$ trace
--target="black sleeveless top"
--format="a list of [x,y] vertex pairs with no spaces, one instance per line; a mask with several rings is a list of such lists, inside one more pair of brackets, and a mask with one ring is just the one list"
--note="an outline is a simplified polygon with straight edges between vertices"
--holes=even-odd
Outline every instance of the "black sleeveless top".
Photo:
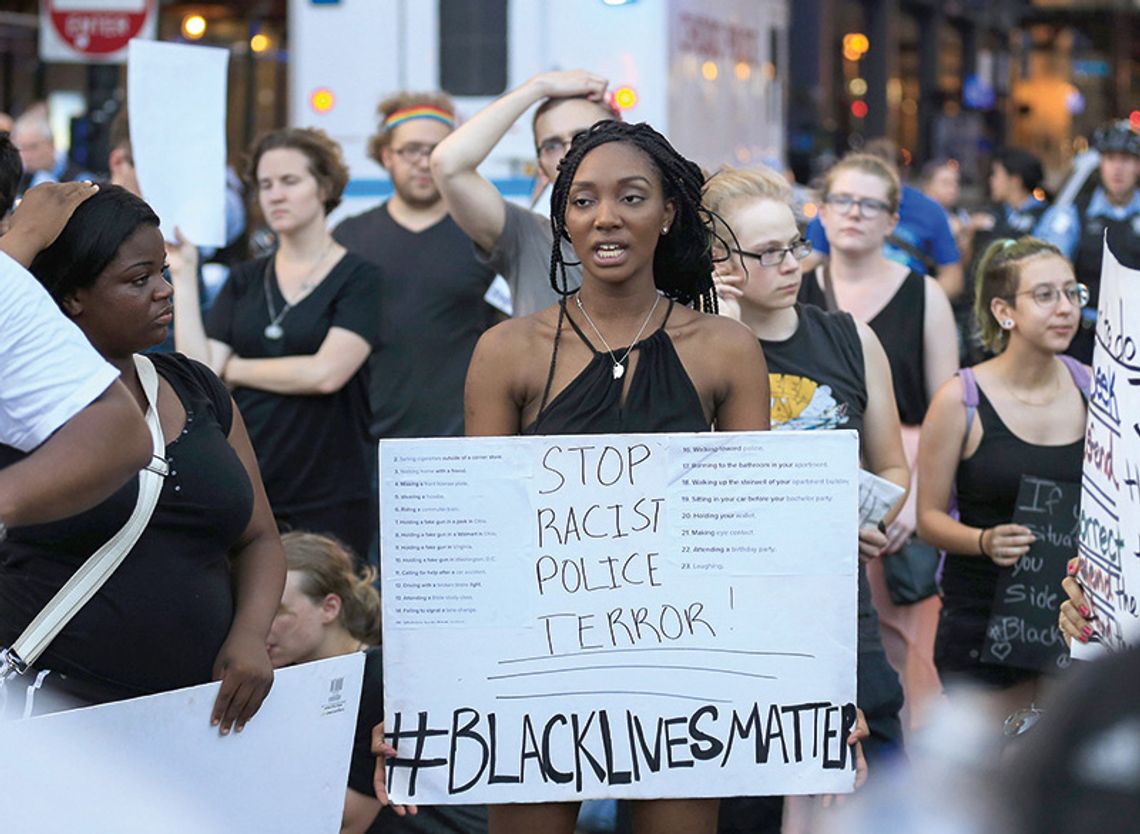
[[862,433],[864,412],[868,402],[863,352],[855,320],[845,311],[827,312],[815,306],[797,304],[798,326],[792,337],[782,341],[760,340],[769,371],[771,403],[771,426],[773,430],[852,429]]
[[[959,462],[956,479],[957,498],[961,522],[972,527],[985,528],[1011,522],[1022,475],[1029,474],[1056,481],[1080,482],[1082,468],[1084,439],[1062,446],[1036,445],[1020,439],[1009,430],[979,386],[977,417],[984,429],[982,441],[972,456]],[[1001,568],[983,556],[948,554],[942,581],[945,608],[983,603],[988,610],[992,602]]]
[[[227,440],[233,420],[233,403],[223,383],[206,366],[179,354],[150,355],[157,372],[170,384],[186,411],[185,428],[176,436],[166,438],[166,457],[171,469],[146,529],[118,569],[49,646],[37,665],[82,681],[91,700],[103,701],[154,693],[209,682],[216,656],[229,632],[234,611],[229,555],[245,531],[253,509],[253,489],[243,464]],[[137,502],[137,477],[93,509],[57,522],[14,529],[0,547],[0,645],[9,645],[87,558],[123,526]],[[0,445],[0,469],[21,455]]]
[[[885,351],[891,368],[894,392],[901,423],[905,425],[921,425],[929,403],[925,382],[924,347],[925,279],[921,273],[911,271],[885,306],[868,324],[877,335]],[[810,278],[802,282],[798,301],[826,309],[827,304],[825,295],[817,280]]]
[[[661,327],[631,348],[639,357],[623,401],[622,397],[625,380],[613,378],[613,361],[609,353],[598,351],[570,316],[566,315],[563,299],[561,317],[568,321],[576,334],[594,352],[593,360],[553,399],[544,405],[534,422],[523,430],[522,434],[577,434],[689,432],[708,431],[710,427],[697,391],[682,364],[665,329],[673,308],[671,300]],[[562,334],[559,326],[547,382],[547,388],[554,374],[557,355],[557,340]],[[626,348],[613,351],[618,356],[624,356]]]

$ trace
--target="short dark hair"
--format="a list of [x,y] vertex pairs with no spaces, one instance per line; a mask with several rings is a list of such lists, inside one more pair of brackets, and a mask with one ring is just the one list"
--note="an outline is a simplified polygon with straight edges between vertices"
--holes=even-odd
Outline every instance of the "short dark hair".
[[646,123],[631,124],[612,120],[601,120],[575,138],[560,164],[551,195],[551,225],[553,233],[550,280],[555,291],[565,296],[571,293],[567,284],[560,242],[569,238],[565,228],[565,215],[571,183],[582,160],[591,150],[610,142],[628,143],[646,155],[658,172],[664,198],[674,202],[676,214],[667,234],[662,234],[657,244],[653,261],[654,284],[667,298],[713,314],[718,310],[712,275],[713,271],[712,245],[713,235],[711,220],[701,201],[705,178],[699,166],[678,153],[665,137]]
[[109,133],[109,150],[122,149],[130,153],[131,147],[129,124],[129,114],[126,106],[124,104],[111,122]]
[[10,211],[14,203],[20,180],[23,174],[23,167],[21,158],[18,150],[11,140],[8,132],[0,132],[0,218]]
[[29,269],[59,305],[78,290],[92,286],[116,255],[124,242],[143,226],[160,226],[159,218],[145,201],[119,186],[103,185],[95,194],[79,205],[62,231],[53,243],[38,254]]
[[257,191],[257,170],[261,157],[270,150],[283,149],[295,149],[307,158],[309,170],[325,193],[324,207],[326,215],[338,206],[349,178],[349,174],[340,146],[323,131],[317,128],[283,128],[262,135],[254,142],[244,176],[251,190]]
[[995,151],[993,158],[993,163],[1000,164],[1010,176],[1020,179],[1025,190],[1031,193],[1040,186],[1044,178],[1042,163],[1036,156],[1029,152],[1018,148],[1006,147]]
[[599,110],[608,112],[613,121],[622,121],[621,110],[611,100],[593,101],[583,96],[577,97],[553,97],[545,99],[535,110],[532,119],[532,135],[537,142],[537,121],[550,110],[561,104],[578,98],[596,105]]

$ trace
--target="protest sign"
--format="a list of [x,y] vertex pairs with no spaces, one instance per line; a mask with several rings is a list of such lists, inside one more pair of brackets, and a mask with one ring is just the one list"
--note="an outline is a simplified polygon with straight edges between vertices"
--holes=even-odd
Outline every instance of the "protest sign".
[[854,721],[857,571],[858,443],[853,431],[388,440],[380,444],[385,667],[385,731],[400,755],[389,763],[388,788],[396,802],[435,803],[532,802],[608,797],[648,798],[845,792],[853,789],[853,757],[844,743]]
[[128,74],[128,99],[131,152],[142,196],[160,217],[164,238],[174,240],[176,227],[197,246],[222,247],[226,242],[225,208],[226,156],[226,109],[228,49],[135,39],[129,43]]
[[1080,580],[1095,615],[1096,644],[1073,642],[1072,655],[1080,660],[1095,657],[1104,649],[1117,650],[1140,643],[1140,609],[1136,600],[1140,593],[1140,348],[1140,271],[1124,268],[1105,244],[1097,318],[1092,387],[1085,441],[1080,518]]
[[1059,608],[1063,593],[1060,584],[1066,574],[1067,561],[1077,554],[1080,485],[1023,475],[1011,523],[1026,526],[1037,537],[1028,552],[1009,569],[1003,570],[998,580],[982,655],[982,662],[1038,671],[1054,670],[1068,666],[1069,655],[1058,625]]
[[6,832],[112,831],[118,834],[201,834],[205,832],[338,832],[342,816],[364,665],[363,653],[352,654],[278,670],[269,696],[242,732],[222,737],[209,720],[220,683],[212,683],[151,696],[0,724],[0,782],[13,798],[0,813],[0,828]]

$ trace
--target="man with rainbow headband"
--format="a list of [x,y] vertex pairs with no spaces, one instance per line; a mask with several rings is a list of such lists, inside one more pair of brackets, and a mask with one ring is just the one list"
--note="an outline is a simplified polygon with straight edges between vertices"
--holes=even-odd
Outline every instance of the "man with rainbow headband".
[[451,218],[430,173],[429,160],[436,145],[455,128],[453,102],[444,94],[399,92],[379,104],[380,128],[370,141],[369,155],[390,174],[394,194],[378,207],[340,223],[333,235],[345,248],[375,263],[382,270],[381,340],[371,359],[370,401],[373,414],[371,428],[373,438],[457,436],[463,435],[463,390],[467,366],[479,336],[496,320],[495,310],[483,298],[495,274],[475,259],[471,240]]

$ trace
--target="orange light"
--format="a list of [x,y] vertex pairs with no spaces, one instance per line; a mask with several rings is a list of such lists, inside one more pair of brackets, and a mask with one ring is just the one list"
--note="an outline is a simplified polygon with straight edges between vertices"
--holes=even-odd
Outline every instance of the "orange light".
[[205,33],[207,28],[207,23],[204,17],[198,14],[191,14],[183,18],[181,25],[181,29],[184,36],[189,39],[194,40],[200,39]]
[[250,49],[255,53],[262,53],[269,49],[271,42],[269,37],[262,33],[257,33],[250,38]]
[[850,45],[853,50],[862,54],[867,52],[869,49],[869,39],[863,33],[856,33],[851,36],[851,41]]
[[804,204],[803,209],[803,213],[806,218],[811,219],[815,217],[818,213],[818,207],[815,203],[809,202]]
[[701,70],[704,78],[709,81],[714,81],[717,79],[719,72],[718,68],[715,62],[711,61],[707,61],[702,64]]
[[862,53],[846,47],[843,50],[843,57],[848,61],[853,62],[857,62],[862,58]]
[[627,85],[618,88],[613,94],[613,102],[619,109],[624,110],[630,109],[636,105],[638,101],[638,95],[636,91],[633,87]]
[[748,62],[742,61],[738,61],[735,65],[735,74],[737,79],[741,81],[747,81],[751,75],[751,66]]
[[322,87],[314,90],[310,95],[310,105],[314,111],[321,114],[329,112],[335,106],[336,100],[334,93],[330,89]]
[[852,103],[850,109],[852,114],[855,118],[862,119],[867,116],[869,108],[865,101],[859,100]]

